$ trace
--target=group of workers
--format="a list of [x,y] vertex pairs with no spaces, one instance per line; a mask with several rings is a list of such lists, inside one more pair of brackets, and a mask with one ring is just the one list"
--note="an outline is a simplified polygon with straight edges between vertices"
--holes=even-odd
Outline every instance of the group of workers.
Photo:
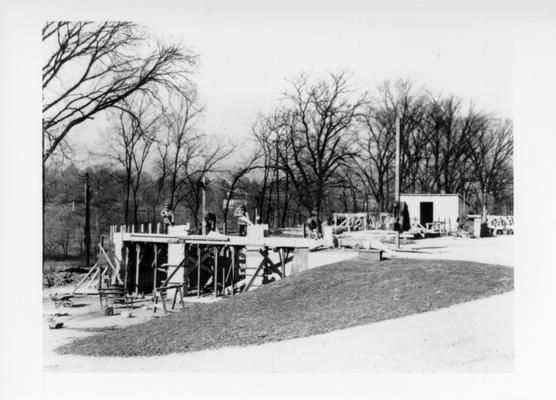
[[[247,226],[252,225],[245,205],[242,205],[235,210],[234,216],[238,217],[239,235],[242,236],[247,236]],[[169,202],[166,202],[160,214],[163,220],[164,228],[164,232],[168,233],[169,226],[174,226],[175,220],[175,216],[173,211]],[[217,220],[216,216],[213,212],[208,212],[205,217],[205,224],[206,234],[213,232],[218,232],[216,224]]]
[[[238,219],[239,235],[242,236],[247,236],[247,227],[253,224],[249,217],[246,206],[243,204],[235,210],[234,215]],[[316,210],[314,210],[306,222],[306,226],[310,237],[317,238],[322,238],[322,223],[318,218]],[[168,234],[168,227],[174,225],[175,221],[174,213],[169,202],[166,202],[160,214],[163,220],[164,226],[164,232]],[[206,234],[213,232],[218,232],[216,224],[216,215],[210,211],[205,217]]]

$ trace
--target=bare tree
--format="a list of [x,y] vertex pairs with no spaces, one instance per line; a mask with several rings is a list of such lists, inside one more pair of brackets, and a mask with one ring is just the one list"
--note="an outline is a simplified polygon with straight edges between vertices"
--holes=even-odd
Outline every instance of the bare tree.
[[392,131],[390,123],[384,124],[385,119],[380,114],[380,110],[370,105],[360,117],[361,127],[357,141],[358,155],[352,159],[356,167],[354,171],[360,176],[362,180],[372,193],[380,211],[386,211],[388,206],[388,172],[392,169],[395,155],[395,135]]
[[478,134],[487,118],[487,114],[475,111],[471,104],[467,113],[463,115],[462,101],[452,96],[444,98],[431,98],[428,108],[426,120],[427,137],[428,143],[421,179],[421,185],[425,191],[452,193],[461,193],[466,191],[466,187],[472,180],[474,165],[470,157],[468,142],[470,138]]
[[176,198],[184,189],[181,184],[189,166],[195,158],[199,157],[203,147],[202,136],[196,128],[196,123],[204,108],[198,104],[196,93],[192,91],[186,97],[180,96],[178,100],[171,101],[175,106],[170,105],[169,109],[165,112],[164,123],[167,133],[165,142],[166,160],[166,164],[165,169],[167,173],[168,193],[168,200],[172,209],[176,207],[178,202]]
[[230,168],[225,175],[225,187],[223,188],[226,192],[225,204],[224,208],[223,217],[224,221],[227,221],[230,203],[237,191],[241,186],[243,180],[246,176],[248,174],[254,170],[261,167],[259,163],[261,156],[260,152],[256,151],[245,158],[243,162],[238,166],[234,168]]
[[201,226],[201,220],[199,216],[199,211],[201,206],[202,198],[203,182],[207,176],[221,172],[221,163],[229,157],[235,150],[234,146],[216,137],[205,137],[199,143],[198,151],[194,157],[189,157],[182,161],[183,174],[181,179],[183,190],[177,200],[184,203],[193,218],[196,227]]
[[283,137],[283,149],[288,148],[288,157],[284,152],[280,152],[281,164],[296,189],[300,203],[308,210],[315,208],[320,215],[326,190],[339,184],[337,171],[351,157],[355,155],[353,144],[354,140],[356,119],[366,101],[365,94],[359,95],[349,86],[348,75],[344,73],[330,75],[328,80],[321,79],[312,84],[304,74],[292,81],[292,90],[284,94],[284,103],[272,117],[272,129],[277,137]]
[[477,183],[483,215],[486,215],[488,208],[488,198],[489,194],[496,195],[513,182],[513,177],[510,172],[513,153],[513,125],[510,120],[488,119],[486,117],[474,122],[480,126],[475,130],[477,134],[468,136],[468,150],[474,165],[474,177]]
[[109,143],[112,150],[112,156],[125,170],[124,195],[124,216],[125,224],[129,223],[130,218],[130,200],[132,200],[133,208],[133,223],[137,224],[139,200],[138,193],[146,160],[155,141],[160,117],[160,112],[153,105],[151,96],[140,94],[122,102],[122,107],[117,111],[118,124],[114,131],[114,135]]
[[179,91],[190,86],[189,75],[196,64],[197,56],[190,51],[174,44],[168,45],[154,44],[137,25],[129,22],[48,22],[43,26],[42,34],[45,57],[42,71],[43,105],[43,137],[44,143],[43,164],[63,144],[66,137],[75,127],[92,118],[102,111],[112,108],[131,95],[138,92],[152,92],[157,86]]

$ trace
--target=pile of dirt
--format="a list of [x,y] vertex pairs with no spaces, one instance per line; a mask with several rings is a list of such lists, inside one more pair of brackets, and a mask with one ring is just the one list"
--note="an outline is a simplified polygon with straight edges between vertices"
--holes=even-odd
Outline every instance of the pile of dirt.
[[75,285],[86,275],[87,271],[85,268],[76,268],[72,267],[62,271],[48,272],[43,273],[43,288],[59,287],[64,286]]

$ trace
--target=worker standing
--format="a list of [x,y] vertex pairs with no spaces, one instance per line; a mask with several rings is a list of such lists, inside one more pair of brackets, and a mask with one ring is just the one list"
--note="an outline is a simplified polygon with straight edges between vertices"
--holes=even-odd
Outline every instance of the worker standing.
[[316,210],[312,210],[311,217],[309,217],[306,222],[306,225],[309,231],[309,235],[311,238],[320,239],[322,238],[322,224],[320,220],[319,218],[318,220],[318,214]]
[[170,208],[170,203],[166,202],[162,211],[161,212],[161,217],[163,218],[164,228],[164,233],[168,233],[168,226],[170,225],[174,226],[174,213]]
[[235,215],[238,217],[239,235],[242,236],[246,236],[247,234],[247,227],[248,225],[252,225],[252,222],[250,221],[246,206],[244,204],[236,211]]
[[208,212],[206,218],[205,216],[206,229],[206,233],[207,235],[211,232],[219,233],[217,228],[216,225],[217,219],[215,214],[211,212]]

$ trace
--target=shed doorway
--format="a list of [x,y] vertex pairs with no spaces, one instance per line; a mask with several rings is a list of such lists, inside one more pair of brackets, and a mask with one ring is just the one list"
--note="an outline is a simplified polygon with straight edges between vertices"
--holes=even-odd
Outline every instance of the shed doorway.
[[426,226],[426,223],[430,223],[433,222],[433,202],[420,202],[420,223],[422,226]]

